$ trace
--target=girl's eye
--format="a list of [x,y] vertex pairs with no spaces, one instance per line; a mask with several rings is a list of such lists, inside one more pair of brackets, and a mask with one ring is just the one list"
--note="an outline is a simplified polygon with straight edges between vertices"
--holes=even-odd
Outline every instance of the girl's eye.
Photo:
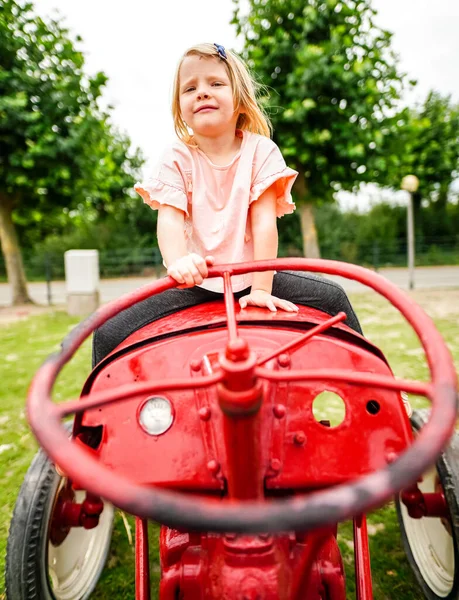
[[224,85],[220,82],[214,82],[214,84],[212,85],[216,86],[220,86]]
[[196,88],[192,87],[188,87],[190,88],[186,88],[185,91],[185,92],[189,92],[194,90]]

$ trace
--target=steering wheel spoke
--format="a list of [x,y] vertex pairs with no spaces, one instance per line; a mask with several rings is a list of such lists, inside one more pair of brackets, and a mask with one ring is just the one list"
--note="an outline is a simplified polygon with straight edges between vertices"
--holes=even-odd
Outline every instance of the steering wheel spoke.
[[388,376],[362,372],[351,372],[347,370],[328,369],[302,370],[275,371],[261,367],[257,367],[256,372],[257,376],[274,382],[313,381],[329,381],[342,382],[359,386],[374,387],[387,390],[402,391],[409,393],[421,395],[431,399],[433,393],[432,384],[412,380],[396,379]]
[[257,361],[257,365],[260,366],[286,352],[295,350],[309,342],[313,337],[327,330],[334,325],[345,320],[347,316],[345,312],[339,312],[337,315],[314,327],[309,331],[298,338],[275,350],[266,356],[262,357]]
[[109,392],[92,393],[88,398],[84,396],[77,400],[68,401],[59,405],[55,405],[54,409],[56,416],[62,419],[72,414],[76,414],[110,404],[127,400],[138,396],[155,394],[166,390],[171,391],[209,387],[220,382],[223,376],[221,372],[218,371],[212,374],[198,378],[174,379],[152,383],[145,383],[121,386]]

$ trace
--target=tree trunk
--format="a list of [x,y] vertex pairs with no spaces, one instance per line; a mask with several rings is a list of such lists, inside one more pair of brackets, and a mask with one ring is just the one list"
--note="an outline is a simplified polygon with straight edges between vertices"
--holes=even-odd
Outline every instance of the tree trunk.
[[314,216],[313,203],[308,200],[307,188],[304,174],[300,171],[295,184],[295,188],[298,195],[298,210],[300,215],[300,219],[303,245],[303,253],[306,258],[320,258],[320,252]]
[[12,209],[13,205],[11,199],[0,193],[0,241],[6,266],[8,280],[12,289],[12,304],[15,305],[23,304],[32,302],[28,294],[25,275],[21,253],[15,228],[12,218]]

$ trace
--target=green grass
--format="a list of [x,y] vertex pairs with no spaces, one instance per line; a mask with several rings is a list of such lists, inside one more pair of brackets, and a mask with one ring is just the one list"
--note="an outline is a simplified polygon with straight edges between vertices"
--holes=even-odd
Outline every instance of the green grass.
[[[9,524],[16,497],[23,478],[37,447],[34,439],[28,428],[24,413],[25,396],[32,376],[47,355],[58,349],[61,340],[78,321],[59,311],[0,326],[3,361],[0,365],[0,555],[0,599],[4,597],[3,561]],[[427,379],[427,369],[417,338],[394,309],[374,295],[356,294],[351,298],[366,335],[383,350],[397,376]],[[421,593],[415,583],[401,545],[395,511],[391,504],[369,516],[371,551],[375,600],[419,600]],[[114,597],[120,600],[134,599],[134,550],[130,544],[121,515],[117,512],[112,547],[107,567],[92,598],[102,600]],[[459,290],[444,292],[416,292],[415,297],[426,309],[447,341],[459,371]],[[59,378],[55,394],[56,400],[77,397],[90,366],[90,345],[88,341]],[[352,526],[346,523],[341,525],[339,538],[347,573],[348,600],[355,600],[353,573]],[[152,560],[151,565],[152,597],[156,597],[159,574],[159,568],[156,549],[157,545],[158,527],[152,526],[151,531]],[[410,398],[415,407],[425,406],[425,400],[418,398]],[[134,536],[134,522],[130,517],[129,522]]]

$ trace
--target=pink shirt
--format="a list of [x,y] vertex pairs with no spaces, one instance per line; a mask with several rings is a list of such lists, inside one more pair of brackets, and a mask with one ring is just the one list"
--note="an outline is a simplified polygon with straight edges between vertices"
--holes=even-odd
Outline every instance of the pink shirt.
[[[158,209],[161,204],[171,205],[185,212],[185,232],[188,251],[204,256],[213,254],[216,264],[238,263],[253,260],[253,244],[248,214],[250,204],[258,199],[262,193],[274,184],[277,195],[277,217],[294,212],[295,207],[290,192],[298,172],[287,167],[279,148],[271,139],[245,131],[237,131],[242,138],[240,150],[230,163],[224,166],[214,165],[202,151],[178,141],[166,150],[147,182],[135,184],[135,189],[152,209]],[[252,274],[232,277],[233,291],[239,291],[251,286]],[[206,279],[200,287],[217,292],[223,292],[222,278]]]

